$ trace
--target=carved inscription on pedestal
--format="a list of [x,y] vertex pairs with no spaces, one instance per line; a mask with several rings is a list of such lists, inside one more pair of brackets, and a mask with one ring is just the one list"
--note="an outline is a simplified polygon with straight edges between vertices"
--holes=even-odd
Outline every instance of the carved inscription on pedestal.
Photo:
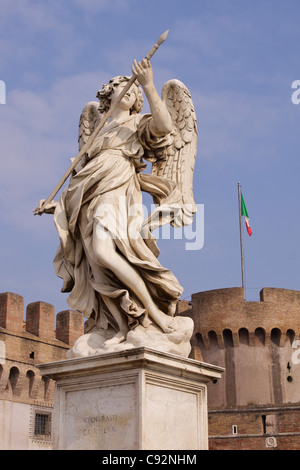
[[137,437],[137,428],[135,408],[136,407],[135,390],[135,384],[126,383],[121,385],[95,388],[88,390],[78,390],[67,393],[67,413],[68,441],[65,446],[70,449],[113,449],[135,448]]
[[99,415],[97,416],[90,416],[82,419],[87,427],[83,429],[83,435],[86,436],[96,434],[100,434],[98,435],[104,434],[115,433],[117,429],[118,421],[118,415]]

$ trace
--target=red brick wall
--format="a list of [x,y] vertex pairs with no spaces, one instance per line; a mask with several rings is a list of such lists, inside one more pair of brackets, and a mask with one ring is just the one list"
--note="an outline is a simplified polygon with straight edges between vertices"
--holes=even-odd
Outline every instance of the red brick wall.
[[201,332],[202,336],[206,336],[210,330],[214,330],[217,334],[228,328],[236,335],[241,328],[246,328],[252,333],[259,327],[264,329],[269,337],[272,329],[277,328],[285,332],[289,329],[294,330],[298,335],[300,332],[300,292],[285,289],[271,288],[263,288],[260,294],[261,301],[256,302],[248,302],[244,301],[242,288],[230,288],[228,289],[221,289],[197,293],[192,295],[192,308],[189,314],[193,319],[195,323],[195,332]]
[[59,361],[66,359],[66,352],[72,347],[75,340],[83,334],[83,316],[77,312],[69,311],[59,312],[55,332],[55,311],[53,305],[43,302],[35,302],[28,305],[26,309],[26,321],[23,320],[24,312],[24,302],[22,297],[13,293],[1,293],[0,298],[0,340],[1,344],[0,355],[0,399],[10,400],[27,403],[46,402],[52,405],[54,394],[54,384],[53,380],[46,381],[40,376],[40,372],[35,365],[42,363]]
[[[287,406],[286,407],[270,409],[265,408],[249,411],[242,410],[234,412],[218,412],[209,414],[209,450],[270,450],[274,449],[281,450],[300,450],[300,409]],[[271,448],[269,438],[276,439],[276,446]],[[236,425],[237,434],[233,434],[232,425]]]
[[[208,383],[208,396],[210,449],[227,449],[231,450],[244,449],[300,449],[300,365],[292,364],[292,355],[295,350],[292,346],[293,340],[300,337],[300,292],[286,289],[264,288],[260,294],[260,302],[245,302],[242,288],[229,288],[196,293],[192,295],[192,308],[182,312],[194,320],[195,328],[192,340],[193,348],[191,357],[195,357],[195,351],[200,350],[203,361],[224,367],[225,371],[216,384]],[[267,447],[268,437],[276,437],[277,447]],[[237,435],[232,434],[232,425],[237,426]]]
[[23,314],[24,302],[23,298],[19,295],[12,293],[0,293],[0,327],[8,329],[12,331],[21,331],[23,327]]

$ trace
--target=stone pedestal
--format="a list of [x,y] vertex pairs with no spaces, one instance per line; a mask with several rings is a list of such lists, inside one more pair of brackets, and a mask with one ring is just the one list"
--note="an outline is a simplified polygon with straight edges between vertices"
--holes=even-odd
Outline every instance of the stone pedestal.
[[39,366],[42,375],[56,380],[54,419],[54,449],[61,450],[200,450],[208,449],[207,410],[206,383],[215,378],[220,378],[223,368],[145,348],[139,348],[126,351],[44,364]]

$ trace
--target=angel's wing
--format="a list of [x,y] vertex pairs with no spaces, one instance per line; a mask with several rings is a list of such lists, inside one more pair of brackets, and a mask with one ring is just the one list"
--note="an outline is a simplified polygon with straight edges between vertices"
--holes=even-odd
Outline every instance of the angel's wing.
[[196,211],[196,206],[193,193],[193,176],[197,147],[197,123],[195,111],[190,92],[184,84],[178,80],[174,79],[165,83],[161,92],[163,103],[164,101],[172,118],[173,126],[173,130],[171,134],[171,145],[165,150],[163,159],[158,159],[152,163],[152,174],[174,181],[178,186],[182,193],[183,205],[183,210],[182,225],[188,225],[192,223],[193,219],[193,215]]
[[[79,122],[78,140],[79,152],[87,142],[94,130],[97,126],[101,120],[101,115],[99,111],[99,102],[93,101],[89,101],[84,107],[81,114]],[[85,159],[84,156],[78,164],[75,169],[75,173],[79,171],[83,167],[85,163]]]
[[79,122],[78,142],[79,146],[79,152],[86,143],[96,127],[99,123],[101,119],[101,115],[99,111],[99,102],[93,101],[89,101],[84,107],[81,114]]

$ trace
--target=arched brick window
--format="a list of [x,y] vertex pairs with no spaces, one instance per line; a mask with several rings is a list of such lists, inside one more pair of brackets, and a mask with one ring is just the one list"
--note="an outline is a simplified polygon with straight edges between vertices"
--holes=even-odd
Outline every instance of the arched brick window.
[[244,344],[249,345],[249,334],[248,329],[244,328],[241,328],[238,333],[239,335],[239,342],[240,344]]
[[273,328],[271,332],[271,341],[278,346],[280,345],[281,331],[279,328]]
[[293,342],[295,338],[295,331],[291,329],[288,329],[286,333],[287,341],[292,345]]
[[203,339],[201,333],[196,333],[195,337],[194,338],[193,345],[201,349],[204,349],[204,344]]
[[229,329],[225,329],[223,332],[224,347],[233,347],[233,340],[232,331]]
[[34,386],[35,374],[32,370],[28,370],[26,374],[26,376],[28,380],[28,394],[30,398],[32,396],[33,386]]
[[263,328],[259,327],[255,330],[254,334],[256,339],[256,346],[263,345],[264,347],[265,343],[265,330]]
[[9,383],[13,394],[15,394],[17,390],[17,385],[19,378],[20,373],[18,368],[16,367],[12,367],[10,370],[9,379]]
[[217,336],[215,331],[212,330],[208,332],[208,336],[210,347],[211,348],[218,348]]

